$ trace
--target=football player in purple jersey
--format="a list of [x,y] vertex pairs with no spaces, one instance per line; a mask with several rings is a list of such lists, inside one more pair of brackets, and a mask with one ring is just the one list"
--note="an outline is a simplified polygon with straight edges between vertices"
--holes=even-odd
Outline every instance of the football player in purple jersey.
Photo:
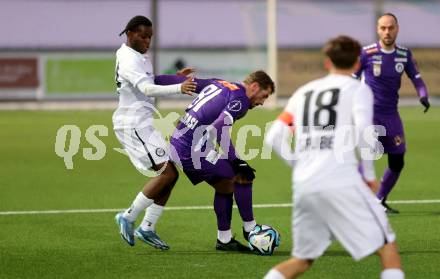
[[422,79],[411,51],[407,48],[397,45],[396,40],[399,29],[398,21],[395,15],[390,13],[386,13],[379,17],[377,24],[377,30],[379,41],[363,48],[360,59],[361,61],[361,67],[354,75],[357,79],[363,74],[365,83],[370,86],[374,94],[374,124],[384,126],[386,130],[386,135],[378,137],[384,148],[384,153],[388,154],[388,168],[385,170],[377,196],[388,213],[398,213],[399,211],[390,207],[386,202],[387,198],[397,181],[404,166],[404,156],[406,149],[406,145],[403,126],[398,110],[398,101],[399,97],[398,92],[400,88],[402,75],[404,71],[412,82],[417,92],[421,104],[425,107],[424,112],[427,112],[430,106],[428,99],[427,87]]
[[253,215],[252,198],[252,184],[255,177],[255,170],[246,162],[238,157],[230,137],[230,130],[233,123],[245,116],[248,110],[263,104],[275,88],[273,80],[263,71],[256,71],[247,76],[243,83],[232,83],[219,79],[196,79],[198,89],[203,88],[196,99],[190,104],[181,118],[171,139],[171,147],[172,160],[181,165],[184,172],[194,185],[204,181],[215,189],[214,208],[217,218],[218,231],[216,249],[230,251],[249,251],[249,248],[233,238],[231,228],[233,197],[235,200],[241,217],[243,221],[243,235],[246,240],[250,231],[257,225]]

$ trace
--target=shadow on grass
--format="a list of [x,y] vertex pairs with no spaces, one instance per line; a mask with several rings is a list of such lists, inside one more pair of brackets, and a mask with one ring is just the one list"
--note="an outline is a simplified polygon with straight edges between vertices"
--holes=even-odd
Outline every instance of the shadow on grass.
[[410,217],[429,216],[439,217],[440,215],[440,210],[439,212],[427,211],[400,211],[400,213],[398,214],[387,214],[387,217],[390,218],[399,218]]
[[403,250],[405,251],[400,251],[398,252],[402,255],[416,255],[425,254],[440,255],[440,251],[428,250],[411,251],[407,251]]
[[[218,251],[214,250],[204,251],[185,251],[181,250],[177,251],[170,250],[166,251],[156,250],[150,250],[148,251],[136,253],[138,255],[152,255],[157,256],[161,255],[163,256],[186,255],[226,255],[224,254],[233,255],[246,255],[253,256],[266,257],[268,256],[264,256],[251,252],[247,252],[225,251]],[[291,255],[290,251],[275,251],[275,253],[269,257],[284,257],[289,256]]]

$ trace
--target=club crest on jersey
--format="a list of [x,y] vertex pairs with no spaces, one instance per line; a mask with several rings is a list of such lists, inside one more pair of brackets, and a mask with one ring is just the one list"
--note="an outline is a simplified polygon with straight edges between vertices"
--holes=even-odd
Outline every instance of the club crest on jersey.
[[394,140],[395,146],[400,146],[404,141],[403,137],[402,137],[398,135],[394,137]]
[[398,73],[402,73],[404,69],[404,67],[403,63],[396,63],[395,68],[395,69]]
[[228,110],[235,112],[237,112],[241,110],[242,108],[242,104],[240,100],[235,100],[231,101],[228,105]]
[[376,77],[381,75],[381,65],[380,63],[376,63],[374,64],[373,65],[373,73],[375,77],[376,75]]
[[160,157],[163,157],[165,154],[165,150],[161,148],[157,148],[155,151],[156,155]]

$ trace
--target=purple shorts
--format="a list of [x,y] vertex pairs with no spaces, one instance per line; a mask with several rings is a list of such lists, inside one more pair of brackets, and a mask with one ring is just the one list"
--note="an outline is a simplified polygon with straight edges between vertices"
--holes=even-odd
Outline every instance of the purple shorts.
[[384,153],[399,154],[405,153],[406,149],[406,145],[403,126],[400,116],[398,113],[388,115],[375,113],[373,119],[374,125],[381,125],[385,127],[386,131],[386,136],[379,136],[379,140],[382,144],[384,148]]
[[226,159],[219,159],[214,165],[203,158],[200,158],[200,167],[194,167],[192,160],[182,160],[181,162],[183,170],[193,185],[199,184],[201,182],[205,181],[209,184],[213,184],[217,182],[222,179],[230,179],[234,178],[235,174],[232,168],[231,162]]
[[208,161],[203,157],[195,158],[191,158],[191,152],[188,151],[188,148],[178,141],[172,139],[171,142],[172,146],[170,154],[171,160],[182,167],[184,172],[191,181],[193,185],[199,184],[201,182],[205,181],[211,185],[217,182],[222,179],[230,179],[234,178],[235,174],[233,170],[232,165],[230,161],[226,159],[220,159],[214,164]]

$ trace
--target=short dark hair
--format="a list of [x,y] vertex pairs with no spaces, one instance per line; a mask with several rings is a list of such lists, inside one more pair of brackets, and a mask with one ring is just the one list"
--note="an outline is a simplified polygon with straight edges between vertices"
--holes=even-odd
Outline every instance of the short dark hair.
[[148,27],[150,27],[152,26],[152,22],[146,17],[144,16],[138,15],[129,20],[125,28],[119,35],[120,36],[127,33],[129,31],[135,31],[140,25],[144,25]]
[[358,41],[352,38],[347,36],[342,35],[335,38],[331,39],[326,43],[322,49],[323,53],[330,58],[331,62],[338,68],[343,69],[350,69],[356,62],[360,54],[361,50],[361,46]]
[[273,81],[269,75],[265,72],[262,70],[258,70],[248,75],[243,82],[248,85],[254,82],[257,82],[261,88],[266,89],[271,89],[272,93],[275,91],[275,85]]
[[381,17],[385,16],[389,16],[393,17],[393,18],[398,26],[398,21],[397,17],[392,13],[388,12],[383,14],[377,19],[383,18]]

